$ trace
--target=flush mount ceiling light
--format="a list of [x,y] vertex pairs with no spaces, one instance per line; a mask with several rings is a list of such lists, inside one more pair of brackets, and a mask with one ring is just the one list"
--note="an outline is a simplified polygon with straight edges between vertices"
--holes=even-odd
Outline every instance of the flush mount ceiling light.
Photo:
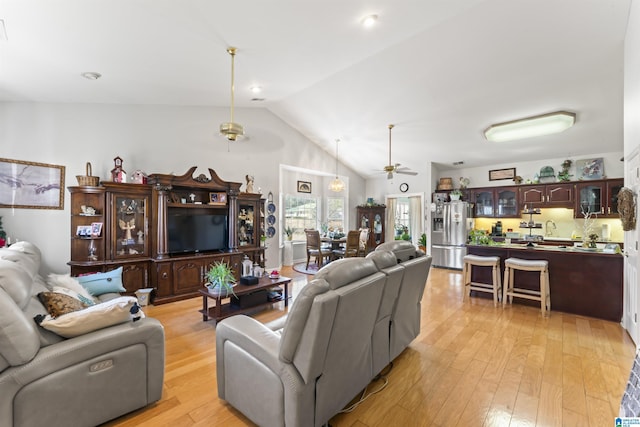
[[231,111],[230,122],[222,123],[220,126],[220,133],[226,137],[230,141],[236,141],[238,136],[243,136],[244,134],[243,126],[237,123],[234,123],[234,60],[237,49],[234,47],[228,47],[227,50],[231,57]]
[[378,17],[378,16],[374,14],[364,17],[361,21],[362,25],[366,28],[368,28],[374,26],[377,21]]
[[574,125],[576,117],[576,113],[564,111],[550,113],[491,125],[484,132],[485,138],[490,141],[501,142],[553,134],[562,132]]
[[342,192],[345,188],[345,184],[338,176],[338,147],[339,139],[336,139],[336,157],[335,155],[336,163],[336,168],[335,179],[331,181],[328,187],[329,190],[335,192]]

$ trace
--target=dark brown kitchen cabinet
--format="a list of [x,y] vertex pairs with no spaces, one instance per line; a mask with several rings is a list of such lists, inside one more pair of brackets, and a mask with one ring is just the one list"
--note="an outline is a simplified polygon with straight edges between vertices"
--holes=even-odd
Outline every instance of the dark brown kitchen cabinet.
[[506,218],[515,217],[520,217],[520,207],[518,201],[518,187],[495,187],[470,189],[470,199],[474,206],[474,217]]
[[612,179],[610,180],[602,180],[585,182],[581,182],[576,185],[576,189],[577,197],[575,209],[575,218],[583,218],[585,213],[589,212],[600,217],[618,217],[617,206],[617,196],[624,183],[624,179]]
[[519,187],[520,193],[520,204],[523,208],[525,204],[530,208],[548,208],[559,207],[572,208],[575,202],[574,199],[575,184],[571,183],[558,183],[556,184],[528,185]]

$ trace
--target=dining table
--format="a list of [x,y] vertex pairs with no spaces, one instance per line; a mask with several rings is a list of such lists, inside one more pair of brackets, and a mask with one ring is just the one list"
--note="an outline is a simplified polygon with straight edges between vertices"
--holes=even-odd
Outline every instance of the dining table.
[[323,237],[321,237],[321,242],[324,243],[329,243],[331,244],[331,248],[332,250],[339,249],[344,243],[345,245],[347,240],[345,236],[338,238],[331,237],[327,236]]

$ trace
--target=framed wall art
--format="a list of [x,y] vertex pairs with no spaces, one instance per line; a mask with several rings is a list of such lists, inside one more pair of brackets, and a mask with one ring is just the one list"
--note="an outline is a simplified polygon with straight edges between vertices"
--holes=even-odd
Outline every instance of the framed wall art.
[[603,158],[594,158],[590,159],[584,159],[576,160],[575,164],[576,166],[576,173],[577,179],[582,180],[588,180],[603,179],[605,175],[604,174],[604,165]]
[[505,169],[491,170],[489,172],[489,180],[491,181],[500,180],[513,179],[516,175],[516,169],[514,168],[509,168]]
[[222,206],[227,204],[227,194],[224,192],[212,192],[210,193],[209,194],[210,198],[209,205],[218,205]]
[[297,181],[297,191],[301,193],[311,193],[312,191],[311,182],[303,181]]
[[40,163],[0,158],[0,207],[5,208],[57,209],[64,209],[64,192],[65,166]]

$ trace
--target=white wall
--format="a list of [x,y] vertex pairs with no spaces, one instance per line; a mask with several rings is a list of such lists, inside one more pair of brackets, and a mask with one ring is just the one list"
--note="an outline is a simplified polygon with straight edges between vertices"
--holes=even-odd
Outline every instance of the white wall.
[[[191,166],[199,166],[195,174],[207,173],[207,168],[212,168],[224,180],[244,183],[246,173],[255,176],[255,189],[260,188],[265,197],[269,191],[273,192],[275,203],[279,200],[279,171],[281,163],[322,171],[330,174],[335,172],[335,159],[265,109],[236,109],[236,121],[244,125],[247,136],[245,140],[230,144],[218,134],[219,124],[228,120],[228,108],[125,105],[21,103],[1,102],[0,106],[0,139],[2,146],[0,157],[12,159],[62,165],[66,167],[66,186],[77,185],[75,175],[85,175],[85,162],[91,162],[94,174],[106,180],[113,166],[113,157],[120,156],[124,161],[123,167],[129,174],[138,168],[148,173],[167,173],[184,174]],[[15,209],[0,209],[4,229],[11,238],[31,241],[40,247],[44,253],[42,273],[67,271],[70,249],[70,227],[69,194],[65,191],[65,210]],[[340,174],[348,177],[351,192],[364,194],[365,180],[340,164]],[[278,233],[275,238],[268,240],[267,268],[277,268],[280,262]],[[355,212],[349,212],[351,218],[355,218]]]

